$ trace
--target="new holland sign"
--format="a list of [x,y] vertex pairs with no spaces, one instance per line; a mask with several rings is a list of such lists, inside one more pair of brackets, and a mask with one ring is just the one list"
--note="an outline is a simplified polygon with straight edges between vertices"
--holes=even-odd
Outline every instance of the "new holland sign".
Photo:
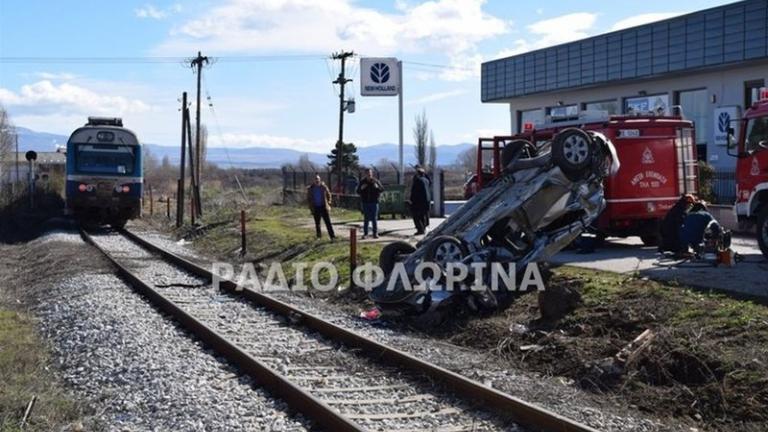
[[714,109],[714,143],[717,145],[728,145],[727,136],[728,128],[730,127],[734,128],[734,139],[738,138],[740,120],[741,118],[741,113],[738,106],[725,106]]
[[361,58],[360,62],[361,80],[361,96],[395,96],[399,94],[401,85],[400,80],[400,74],[398,62],[397,58]]

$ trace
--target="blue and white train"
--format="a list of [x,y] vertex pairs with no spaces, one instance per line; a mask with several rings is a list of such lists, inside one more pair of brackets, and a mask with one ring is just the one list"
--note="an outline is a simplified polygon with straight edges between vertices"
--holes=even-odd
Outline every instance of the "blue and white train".
[[143,177],[142,158],[142,148],[135,133],[123,127],[121,118],[89,117],[86,125],[75,130],[71,135],[67,143],[66,178],[66,203],[67,211],[81,221],[92,223],[109,224],[115,227],[123,227],[127,221],[140,216]]

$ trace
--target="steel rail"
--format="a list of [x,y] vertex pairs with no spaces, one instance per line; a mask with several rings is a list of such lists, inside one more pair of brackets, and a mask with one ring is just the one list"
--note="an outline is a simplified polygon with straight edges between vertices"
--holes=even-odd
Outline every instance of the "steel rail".
[[[145,297],[157,308],[170,315],[187,330],[254,379],[271,392],[281,398],[292,408],[303,413],[314,422],[331,431],[340,431],[359,432],[367,430],[348,419],[325,403],[310,394],[273,369],[253,357],[206,325],[189,314],[163,295],[151,287],[118,261],[108,252],[96,243],[82,227],[79,232],[84,241],[99,250],[115,267],[120,275],[126,279],[135,290]],[[130,234],[129,238],[136,238]]]
[[[595,429],[558,414],[472,380],[461,375],[415,357],[409,354],[343,328],[263,293],[238,286],[233,280],[221,279],[220,287],[223,291],[242,296],[252,302],[270,310],[291,318],[292,321],[316,331],[326,337],[342,342],[348,346],[360,349],[361,353],[376,360],[397,364],[405,368],[430,377],[461,397],[474,402],[483,402],[483,406],[504,418],[508,418],[532,430],[551,432],[598,432]],[[125,229],[120,229],[119,232],[146,249],[160,255],[170,262],[198,276],[212,280],[213,276],[212,272],[195,263],[166,250]]]

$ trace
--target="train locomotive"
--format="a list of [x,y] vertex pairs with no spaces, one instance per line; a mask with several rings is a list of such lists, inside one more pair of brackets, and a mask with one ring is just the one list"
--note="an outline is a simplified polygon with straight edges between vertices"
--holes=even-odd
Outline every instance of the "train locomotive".
[[89,117],[87,123],[73,132],[67,142],[66,173],[66,212],[83,223],[108,224],[114,227],[123,227],[127,221],[140,215],[143,178],[142,157],[142,148],[135,133],[123,127],[122,118]]

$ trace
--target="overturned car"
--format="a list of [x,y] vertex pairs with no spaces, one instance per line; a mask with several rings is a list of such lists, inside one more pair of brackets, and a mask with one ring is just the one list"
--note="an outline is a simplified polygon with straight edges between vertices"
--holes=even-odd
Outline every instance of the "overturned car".
[[596,219],[605,206],[602,179],[619,171],[619,163],[613,144],[601,134],[569,127],[537,147],[527,140],[514,140],[507,143],[500,152],[502,175],[480,191],[415,246],[405,242],[395,242],[387,245],[380,254],[380,265],[385,275],[384,281],[371,290],[370,297],[384,315],[414,315],[429,314],[440,319],[456,313],[458,308],[477,313],[496,309],[514,297],[513,290],[493,279],[503,273],[488,271],[489,266],[507,268],[512,273],[526,270],[529,264],[546,260],[570,243]]

